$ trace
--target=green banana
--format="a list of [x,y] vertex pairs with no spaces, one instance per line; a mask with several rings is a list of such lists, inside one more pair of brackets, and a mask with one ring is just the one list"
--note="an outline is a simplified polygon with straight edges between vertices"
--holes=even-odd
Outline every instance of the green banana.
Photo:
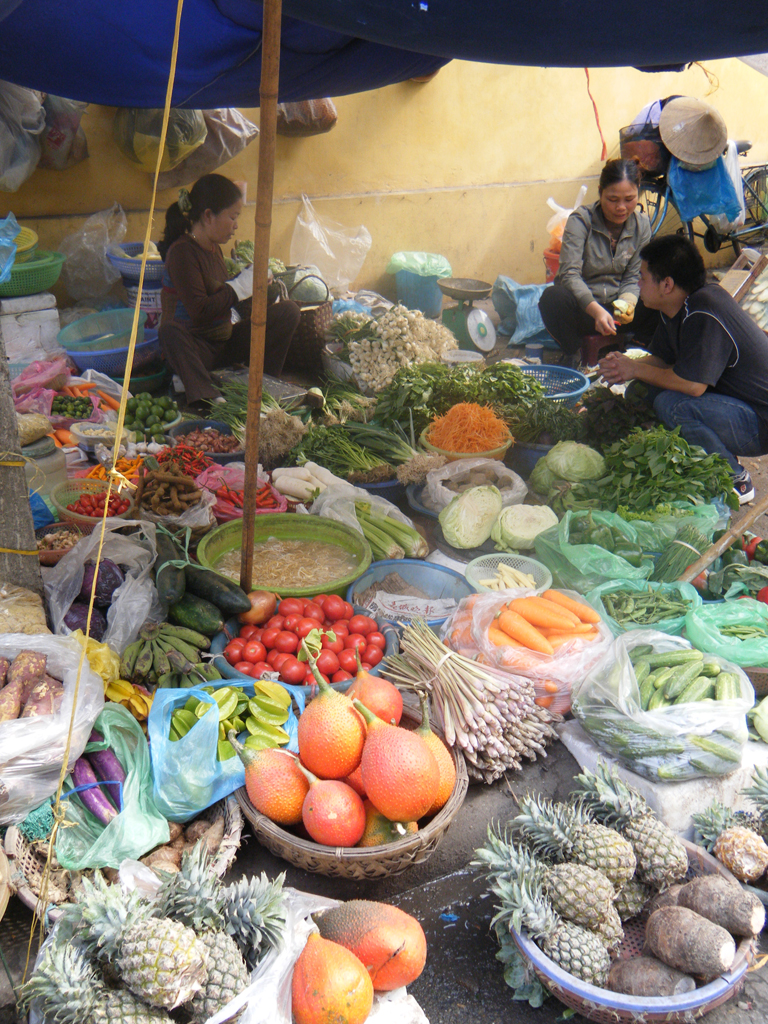
[[139,630],[139,635],[142,640],[150,640],[154,639],[158,636],[160,629],[159,625],[151,622],[145,622]]
[[143,640],[137,640],[126,647],[123,653],[120,664],[120,675],[122,679],[130,680],[134,670],[135,664],[141,650],[143,644]]
[[198,632],[188,628],[169,623],[162,623],[161,632],[164,638],[179,639],[199,649],[208,650],[210,646],[210,638]]
[[167,651],[167,658],[171,667],[176,671],[186,675],[194,669],[194,663],[189,661],[182,653],[175,649],[171,649]]
[[170,672],[165,674],[158,676],[157,683],[158,688],[175,688],[179,686],[177,674],[173,672]]
[[153,670],[155,677],[167,674],[171,671],[171,666],[167,655],[157,640],[154,640],[150,642],[153,649]]
[[172,650],[178,651],[189,661],[194,663],[199,660],[199,650],[193,646],[178,638],[170,639],[159,637],[156,642],[167,653]]
[[150,643],[144,642],[141,650],[135,662],[133,674],[131,681],[135,682],[145,680],[148,678],[152,670],[154,655]]
[[197,671],[203,676],[206,681],[217,681],[222,678],[220,673],[216,667],[210,662],[206,662],[198,661],[194,666]]

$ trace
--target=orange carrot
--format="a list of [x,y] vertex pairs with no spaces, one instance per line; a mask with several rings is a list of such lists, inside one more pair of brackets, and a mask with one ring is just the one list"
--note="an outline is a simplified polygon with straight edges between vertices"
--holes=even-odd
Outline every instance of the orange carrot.
[[498,627],[514,639],[530,649],[547,654],[552,654],[554,649],[550,643],[536,628],[517,612],[507,608],[502,611],[496,621]]
[[495,414],[491,408],[473,403],[456,403],[445,415],[434,418],[426,436],[429,443],[445,451],[466,453],[490,451],[507,443],[510,438],[509,429],[503,420]]
[[120,409],[120,403],[111,396],[101,390],[97,390],[96,393],[105,405],[109,408],[116,411]]
[[569,633],[571,634],[562,633],[558,637],[553,636],[547,639],[554,651],[560,650],[558,649],[573,640],[581,640],[587,642],[591,642],[598,634]]
[[559,692],[560,688],[559,684],[552,680],[546,679],[542,681],[541,685],[545,692],[553,694],[557,694]]
[[488,630],[488,639],[494,646],[501,647],[507,646],[523,648],[525,645],[515,640],[502,630],[491,625]]
[[60,441],[62,445],[72,446],[77,444],[73,436],[70,431],[62,428],[55,430],[54,433],[55,437]]
[[534,626],[565,629],[569,628],[575,624],[570,615],[561,613],[554,603],[541,601],[537,597],[516,598],[509,602],[507,607],[521,615]]
[[92,389],[96,386],[95,382],[78,382],[77,387],[81,394],[87,393],[88,391]]
[[62,442],[56,437],[55,432],[45,435],[49,437],[53,440],[55,445],[60,448],[63,447]]
[[539,706],[545,708],[549,708],[554,701],[554,695],[547,695],[545,696],[537,697],[534,699],[534,703]]
[[567,628],[556,628],[538,627],[544,636],[548,637],[566,634],[572,634],[581,635],[594,633],[594,629],[590,624],[584,623],[579,623],[578,625]]
[[599,615],[595,610],[585,603],[579,602],[556,590],[546,590],[542,596],[551,601],[573,612],[582,622],[593,623],[599,623],[601,620]]
[[68,397],[74,397],[71,387],[67,386],[63,386],[59,393],[64,395]]

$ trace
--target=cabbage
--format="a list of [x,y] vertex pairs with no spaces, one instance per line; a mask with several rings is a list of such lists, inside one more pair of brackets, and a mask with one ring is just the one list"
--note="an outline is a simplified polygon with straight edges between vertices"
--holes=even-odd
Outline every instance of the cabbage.
[[543,497],[547,497],[554,486],[557,477],[548,465],[546,460],[546,456],[542,456],[537,462],[532,472],[528,482],[531,489],[538,495]]
[[491,529],[491,537],[496,543],[497,550],[512,551],[533,548],[535,539],[538,534],[558,524],[558,517],[548,506],[538,505],[513,505],[503,510]]
[[545,457],[547,466],[554,474],[556,479],[561,479],[574,483],[589,480],[598,479],[605,475],[606,471],[604,458],[600,453],[588,446],[574,441],[562,441],[555,445]]
[[440,512],[438,518],[446,541],[453,547],[460,549],[469,549],[478,547],[488,540],[493,526],[502,509],[502,497],[498,488],[492,485],[483,485],[467,489],[454,497]]

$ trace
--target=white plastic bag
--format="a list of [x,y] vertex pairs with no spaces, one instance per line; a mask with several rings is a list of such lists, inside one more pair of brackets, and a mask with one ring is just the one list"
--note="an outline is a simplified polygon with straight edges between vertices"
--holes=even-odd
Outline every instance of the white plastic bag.
[[345,289],[359,274],[372,243],[371,235],[363,225],[352,228],[328,218],[317,215],[308,197],[303,193],[302,198],[303,207],[297,217],[290,248],[290,263],[297,265],[313,265],[319,268],[322,277],[331,289]]
[[743,183],[737,147],[735,141],[729,139],[725,156],[725,165],[732,183],[740,205],[740,212],[734,221],[729,222],[724,214],[709,215],[709,222],[715,227],[717,231],[724,234],[743,226],[746,218],[746,212]]
[[76,164],[87,158],[88,150],[85,134],[79,123],[88,104],[86,102],[76,101],[48,94],[44,99],[45,129],[41,136],[42,153],[39,166],[46,169],[63,170]]
[[216,494],[206,490],[198,502],[179,515],[159,515],[147,509],[141,508],[141,518],[144,522],[162,525],[174,531],[180,529],[188,528],[192,530],[197,529],[209,529],[218,525],[212,509],[217,499]]
[[546,227],[550,235],[548,249],[553,252],[560,252],[562,239],[567,219],[583,202],[587,191],[587,186],[581,185],[573,207],[569,209],[559,206],[551,196],[547,200],[547,205],[553,211],[553,215],[548,221]]
[[[157,591],[149,573],[156,557],[155,526],[145,522],[121,521],[119,526],[106,528],[101,558],[108,558],[127,570],[125,582],[115,591],[107,616],[107,629],[102,640],[119,654],[138,637],[138,630],[148,618],[162,619]],[[54,631],[65,635],[71,632],[63,620],[72,603],[79,594],[83,579],[85,561],[97,559],[100,531],[98,523],[92,533],[79,541],[46,575],[44,583],[49,612]],[[141,526],[140,532],[129,536],[116,532],[127,525]]]
[[[9,634],[0,637],[0,656],[12,660],[22,650],[31,650],[47,655],[46,672],[64,683],[64,696],[59,710],[52,714],[0,723],[0,825],[18,823],[56,791],[65,751],[74,702],[81,648],[76,640],[62,637]],[[70,770],[83,751],[94,723],[104,705],[103,682],[84,659],[77,696],[68,763]]]
[[257,137],[259,129],[235,108],[219,108],[201,111],[208,132],[204,142],[179,164],[170,170],[160,173],[158,180],[158,188],[162,190],[181,186],[193,182],[203,175],[216,171],[220,166],[232,159]]
[[120,243],[125,237],[127,230],[127,219],[121,206],[116,201],[110,209],[97,212],[87,219],[81,230],[67,236],[63,239],[58,248],[67,258],[62,270],[61,278],[68,293],[75,300],[93,300],[103,296],[120,277],[120,273],[109,261],[106,254],[109,247]]
[[311,515],[318,515],[337,520],[363,534],[363,532],[356,515],[354,505],[356,501],[368,502],[371,506],[372,514],[390,517],[413,528],[413,522],[392,503],[363,489],[348,485],[342,484],[329,486],[317,496],[311,507]]
[[41,154],[40,135],[46,126],[41,93],[4,81],[0,81],[0,191],[16,192],[37,167]]
[[[520,476],[506,466],[499,460],[478,457],[474,458],[457,460],[427,474],[426,485],[422,498],[428,498],[428,507],[439,512],[455,497],[458,492],[450,488],[449,484],[469,486],[476,486],[484,482],[496,486],[502,495],[502,508],[523,502],[529,489]],[[472,477],[482,470],[484,479],[473,481]]]

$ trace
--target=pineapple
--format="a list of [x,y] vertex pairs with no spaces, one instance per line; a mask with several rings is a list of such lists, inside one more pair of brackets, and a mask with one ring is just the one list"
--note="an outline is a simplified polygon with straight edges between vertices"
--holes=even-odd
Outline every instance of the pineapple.
[[206,950],[192,930],[177,922],[155,916],[155,908],[141,899],[136,891],[124,895],[119,885],[109,886],[97,870],[93,882],[84,878],[80,904],[83,930],[80,935],[89,952],[114,964],[127,988],[151,1005],[172,1009],[189,1001],[203,986],[207,979]]
[[23,987],[20,994],[20,1006],[25,1012],[30,1004],[34,1000],[43,1017],[58,1024],[172,1024],[171,1018],[163,1010],[149,1006],[125,988],[108,989],[84,951],[64,938],[62,942],[55,939],[45,952],[40,964],[29,981]]
[[594,822],[579,804],[562,805],[536,796],[527,796],[520,801],[521,812],[512,822],[513,827],[520,831],[533,851],[555,861],[575,861],[599,871],[606,876],[617,891],[635,873],[635,856],[629,842],[616,831]]
[[484,867],[487,876],[492,879],[520,880],[531,878],[541,884],[554,909],[560,916],[597,932],[609,948],[620,943],[624,936],[613,906],[615,895],[614,887],[602,873],[582,864],[568,863],[551,866],[537,859],[523,847],[514,847],[506,830],[503,834],[489,827],[487,845],[475,851],[476,860],[473,865]]
[[249,985],[249,970],[235,940],[224,931],[222,884],[212,871],[212,859],[203,840],[192,849],[184,852],[179,872],[167,875],[157,895],[157,900],[160,914],[193,929],[207,951],[208,975],[203,987],[187,1005],[194,1022],[203,1022],[216,1013]]
[[610,965],[610,957],[600,937],[582,926],[562,919],[557,914],[534,879],[509,880],[499,877],[491,887],[491,891],[500,899],[501,904],[492,923],[500,921],[509,922],[518,931],[525,927],[540,949],[563,970],[586,982],[601,987],[605,986]]
[[712,851],[717,859],[727,867],[738,880],[745,882],[751,882],[760,878],[768,867],[768,847],[762,838],[754,832],[741,826],[732,826],[721,832],[716,838]]
[[768,769],[764,767],[754,767],[752,779],[753,785],[742,790],[742,794],[751,798],[753,803],[757,806],[758,811],[750,815],[746,812],[736,812],[747,817],[752,820],[742,820],[737,823],[752,829],[759,834],[764,841],[768,842]]
[[235,939],[249,967],[253,970],[270,948],[279,946],[286,926],[283,888],[285,877],[284,872],[271,881],[263,871],[259,877],[242,878],[222,890],[225,931]]
[[657,819],[642,796],[623,782],[614,768],[610,771],[603,759],[598,760],[595,774],[586,769],[577,778],[580,784],[579,793],[589,811],[604,824],[617,828],[631,843],[637,860],[637,873],[640,880],[660,890],[685,877],[688,869],[687,851],[672,831]]
[[653,894],[653,890],[638,879],[634,878],[628,881],[614,899],[614,906],[621,922],[626,922],[639,915]]
[[697,843],[711,853],[718,836],[727,829],[737,825],[751,829],[751,825],[746,817],[738,817],[737,813],[717,801],[713,801],[705,811],[692,814],[692,819],[695,829],[695,836]]

